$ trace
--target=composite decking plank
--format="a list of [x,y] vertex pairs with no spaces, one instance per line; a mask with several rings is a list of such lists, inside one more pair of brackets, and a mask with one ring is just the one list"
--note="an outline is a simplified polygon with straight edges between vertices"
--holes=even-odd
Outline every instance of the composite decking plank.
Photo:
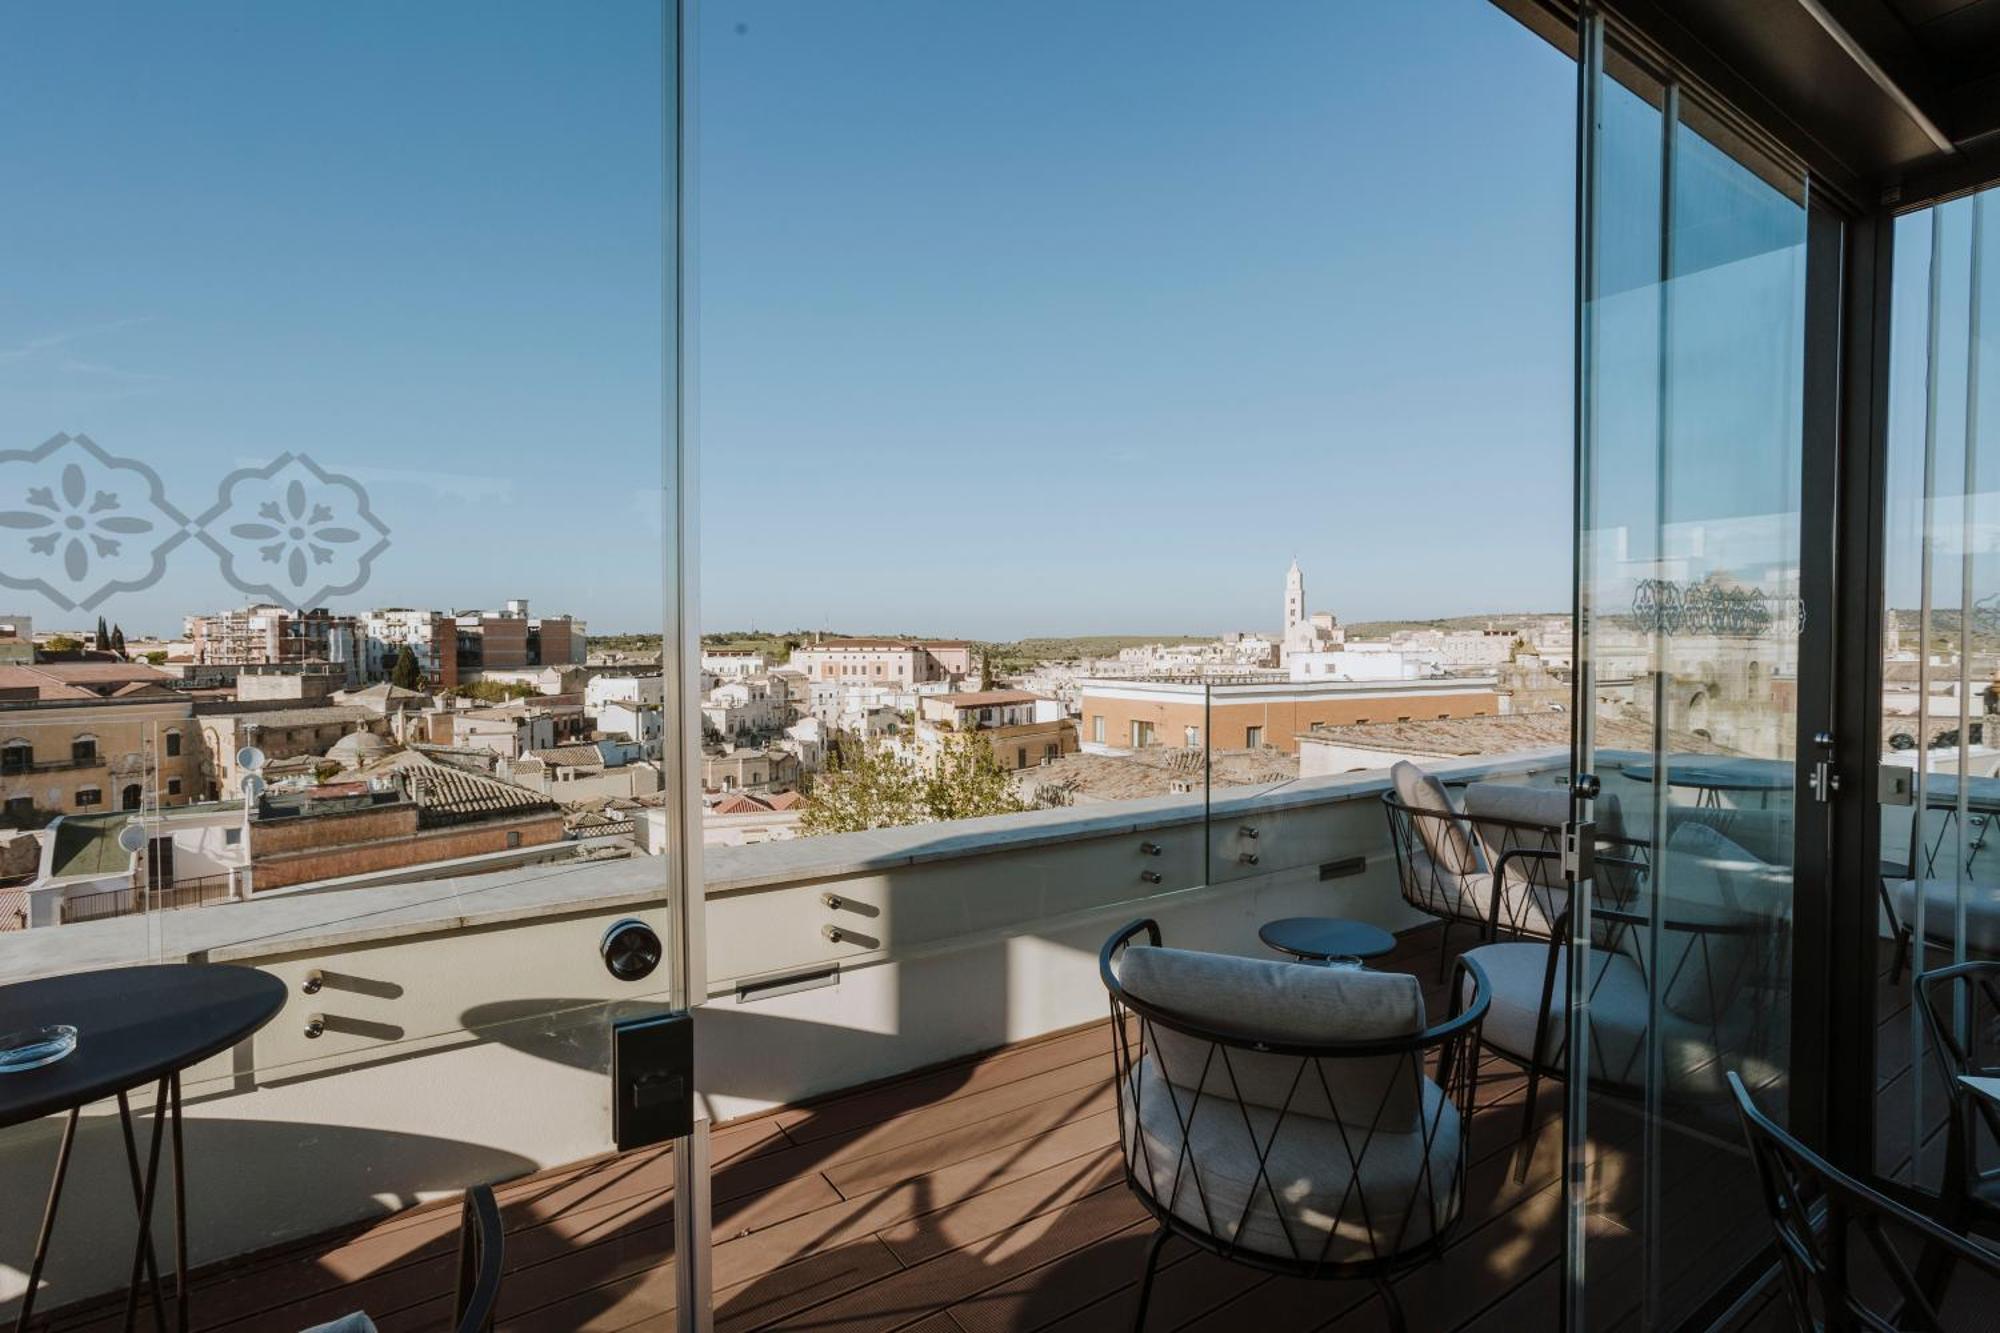
[[929,1316],[1050,1261],[1088,1248],[1144,1217],[1140,1204],[1120,1185],[1113,1185],[1077,1200],[1069,1206],[1040,1214],[978,1243],[962,1246],[883,1278],[845,1296],[814,1307],[782,1327],[816,1330],[820,1333],[855,1333],[893,1328]]
[[1112,1036],[1108,1019],[1015,1048],[1006,1048],[968,1064],[964,1061],[817,1103],[775,1112],[773,1117],[795,1143],[806,1143],[837,1134],[873,1127],[898,1115],[981,1095],[994,1089],[1080,1062],[1110,1057]]

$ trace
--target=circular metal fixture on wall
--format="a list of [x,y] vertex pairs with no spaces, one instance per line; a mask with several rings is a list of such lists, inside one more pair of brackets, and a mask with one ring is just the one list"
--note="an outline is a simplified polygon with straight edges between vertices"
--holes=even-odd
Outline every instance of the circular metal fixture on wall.
[[599,951],[608,970],[617,980],[631,982],[642,980],[656,970],[664,954],[662,942],[654,929],[640,919],[626,918],[613,923],[602,938]]

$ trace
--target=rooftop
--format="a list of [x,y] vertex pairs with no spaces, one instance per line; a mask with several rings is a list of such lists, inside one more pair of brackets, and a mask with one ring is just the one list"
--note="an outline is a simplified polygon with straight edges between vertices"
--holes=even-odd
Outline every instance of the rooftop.
[[[1202,752],[1164,747],[1151,747],[1120,755],[1074,753],[1022,771],[1018,780],[1032,786],[1051,785],[1069,788],[1073,799],[1108,802],[1167,796],[1175,791],[1174,783],[1203,782]],[[1206,778],[1213,786],[1242,786],[1290,781],[1298,777],[1298,756],[1267,749],[1210,752]]]
[[939,695],[934,697],[944,703],[959,708],[992,706],[1009,704],[1032,703],[1043,697],[1027,691],[1001,689]]
[[[1298,739],[1387,753],[1452,758],[1509,753],[1527,748],[1570,745],[1571,719],[1567,713],[1540,712],[1474,717],[1328,725],[1297,734]],[[1650,751],[1654,742],[1651,723],[1614,716],[1599,716],[1593,729],[1599,746]],[[1724,749],[1708,739],[1674,732],[1675,748],[1687,753],[1717,753]]]

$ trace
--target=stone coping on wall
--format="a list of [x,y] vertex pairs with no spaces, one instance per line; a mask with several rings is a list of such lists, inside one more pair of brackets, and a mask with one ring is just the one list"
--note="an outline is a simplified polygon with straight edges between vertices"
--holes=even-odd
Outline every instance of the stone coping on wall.
[[[281,891],[249,901],[29,930],[0,936],[0,981],[157,961],[245,961],[572,914],[660,904],[665,894],[667,865],[662,858],[639,856],[614,860],[556,864],[334,891]],[[955,822],[703,849],[704,894],[712,899],[793,884],[883,873],[899,868],[1167,828],[1250,812],[1374,798],[1389,787],[1387,770],[1235,788],[1206,801],[1198,794],[1059,808]],[[1428,769],[1448,781],[1524,775],[1567,766],[1567,750],[1545,749],[1501,757],[1430,764]]]

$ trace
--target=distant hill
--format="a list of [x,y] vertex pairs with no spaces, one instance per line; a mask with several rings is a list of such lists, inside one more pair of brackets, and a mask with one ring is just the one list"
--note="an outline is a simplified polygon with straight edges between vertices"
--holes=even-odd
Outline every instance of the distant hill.
[[[1219,635],[1209,632],[1059,636],[1033,636],[1011,641],[979,641],[996,673],[1017,672],[1042,661],[1111,656],[1124,648],[1159,643],[1169,644],[1210,642]],[[1350,638],[1377,639],[1398,631],[1433,629],[1444,631],[1520,625],[1552,616],[1567,616],[1567,610],[1484,614],[1424,619],[1360,621],[1344,625]],[[749,629],[704,633],[701,640],[705,649],[763,652],[774,664],[788,659],[792,649],[813,639],[815,630],[766,631]],[[661,639],[657,634],[591,635],[589,649],[641,653],[658,653]],[[933,634],[819,631],[827,637],[946,638],[956,636]]]
[[1430,619],[1366,621],[1348,623],[1343,626],[1349,638],[1366,639],[1385,637],[1395,632],[1431,629],[1443,631],[1481,629],[1490,625],[1497,628],[1522,626],[1531,622],[1552,617],[1568,618],[1570,612],[1566,609],[1559,611],[1541,611],[1483,614]]

